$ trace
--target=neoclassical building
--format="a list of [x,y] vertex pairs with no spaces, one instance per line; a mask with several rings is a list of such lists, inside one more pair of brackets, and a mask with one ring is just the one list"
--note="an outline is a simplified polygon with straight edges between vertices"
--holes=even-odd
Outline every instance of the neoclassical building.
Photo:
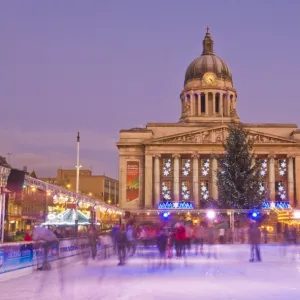
[[[226,62],[214,53],[214,42],[208,29],[203,41],[203,51],[201,55],[192,61],[186,70],[183,89],[180,95],[181,115],[178,122],[170,123],[148,123],[145,128],[136,128],[120,131],[120,139],[117,145],[119,152],[119,191],[120,207],[127,210],[148,209],[156,209],[166,204],[171,205],[175,208],[182,205],[188,208],[200,208],[202,199],[212,198],[218,200],[218,192],[215,173],[217,167],[217,161],[214,157],[223,152],[222,142],[227,136],[227,124],[233,119],[239,120],[236,109],[238,100],[237,93],[234,87],[232,74]],[[268,195],[266,201],[273,202],[289,203],[293,206],[300,205],[300,131],[295,124],[244,124],[253,140],[256,157],[260,162],[262,179],[261,189],[266,189]]]

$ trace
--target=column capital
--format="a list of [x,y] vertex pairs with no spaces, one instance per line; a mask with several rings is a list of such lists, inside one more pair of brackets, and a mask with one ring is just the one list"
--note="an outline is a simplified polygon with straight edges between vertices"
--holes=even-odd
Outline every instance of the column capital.
[[153,158],[161,158],[161,154],[153,154]]
[[275,154],[271,154],[266,157],[269,159],[275,159],[276,157],[276,155]]
[[174,154],[173,153],[172,158],[180,158],[181,155],[179,154]]
[[208,157],[211,159],[217,159],[218,154],[217,153],[213,153]]
[[289,158],[287,159],[294,158],[297,156],[294,154],[287,154],[287,156],[285,157]]
[[195,157],[197,160],[200,156],[198,152],[193,153],[191,156],[194,160]]

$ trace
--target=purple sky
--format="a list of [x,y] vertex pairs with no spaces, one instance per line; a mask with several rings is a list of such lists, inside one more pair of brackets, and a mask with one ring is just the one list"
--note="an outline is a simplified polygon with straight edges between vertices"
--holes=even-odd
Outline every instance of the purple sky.
[[120,129],[135,127],[150,122],[177,122],[179,118],[179,95],[182,88],[186,68],[191,61],[200,54],[206,25],[210,26],[215,43],[216,54],[226,60],[233,74],[234,85],[238,93],[238,112],[243,122],[279,122],[300,123],[299,107],[300,93],[300,0],[281,1],[253,1],[227,0],[211,1],[189,0],[153,0],[149,1],[133,0],[87,1],[63,0],[42,1],[4,0],[0,3],[0,94],[1,101],[0,154],[12,153],[11,160],[13,167],[28,166],[29,170],[35,169],[38,176],[54,175],[58,167],[74,168],[76,160],[76,132],[81,131],[81,162],[85,169],[93,167],[93,174],[106,174],[118,178],[118,155],[115,143],[118,139]]

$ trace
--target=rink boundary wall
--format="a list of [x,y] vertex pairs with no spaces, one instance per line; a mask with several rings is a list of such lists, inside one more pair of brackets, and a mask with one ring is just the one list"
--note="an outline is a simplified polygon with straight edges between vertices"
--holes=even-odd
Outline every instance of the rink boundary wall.
[[[22,242],[18,243],[8,243],[0,244],[0,282],[30,274],[37,269],[37,265],[41,263],[43,258],[43,250],[40,244],[32,242]],[[52,267],[55,267],[59,265],[68,263],[77,259],[78,255],[84,254],[84,253],[89,251],[90,246],[87,238],[80,238],[76,239],[60,239],[58,245],[50,248],[48,255],[48,259],[51,263]]]

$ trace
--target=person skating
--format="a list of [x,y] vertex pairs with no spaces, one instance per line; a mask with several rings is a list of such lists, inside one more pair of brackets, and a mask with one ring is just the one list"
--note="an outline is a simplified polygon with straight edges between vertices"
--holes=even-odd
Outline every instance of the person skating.
[[48,253],[50,248],[58,244],[58,239],[54,233],[50,230],[48,228],[42,227],[35,227],[33,230],[32,239],[33,241],[40,242],[41,246],[44,250],[43,262],[41,267],[38,267],[38,270],[50,270],[51,268],[49,263],[48,262]]
[[254,262],[254,257],[256,257],[256,261],[261,261],[260,249],[259,244],[260,246],[261,233],[256,223],[251,223],[249,229],[248,233],[249,237],[249,242],[251,246],[250,251],[250,262]]
[[195,244],[196,248],[195,249],[195,255],[198,255],[199,246],[200,248],[200,254],[203,255],[203,247],[204,241],[205,229],[202,224],[197,224],[195,228]]
[[160,257],[160,261],[159,265],[163,264],[162,263],[163,261],[165,268],[167,264],[166,259],[166,254],[167,244],[168,238],[163,230],[160,230],[158,235],[157,238],[157,246],[159,251]]
[[96,229],[93,225],[91,225],[88,230],[88,238],[89,244],[91,248],[92,255],[92,259],[95,260],[97,253],[97,249],[98,235]]
[[119,262],[118,264],[119,266],[123,266],[125,264],[126,252],[126,247],[128,242],[127,240],[127,236],[124,225],[121,225],[116,234],[116,241],[118,253],[119,258]]

